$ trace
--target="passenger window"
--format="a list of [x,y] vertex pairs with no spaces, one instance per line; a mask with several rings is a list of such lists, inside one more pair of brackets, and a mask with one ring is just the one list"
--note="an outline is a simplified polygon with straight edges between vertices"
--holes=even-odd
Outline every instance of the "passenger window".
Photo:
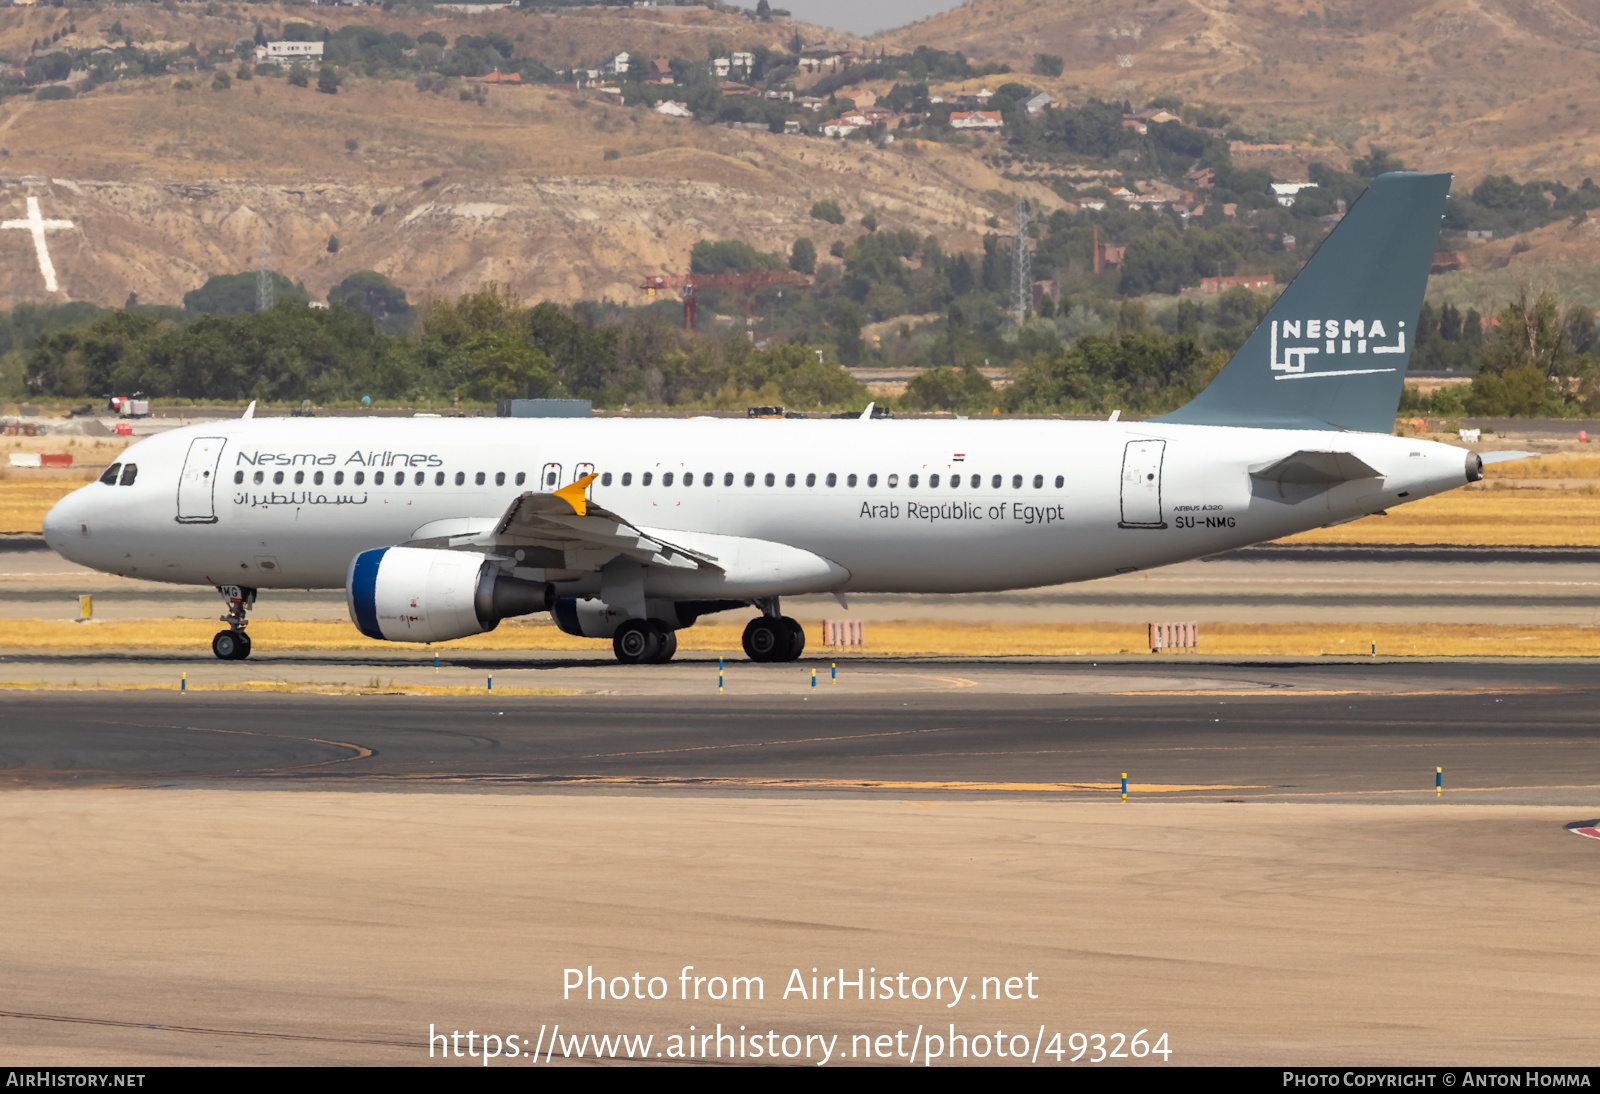
[[652,479],[652,472],[646,472],[642,474],[641,485],[647,487],[651,485]]
[[324,472],[320,471],[315,472],[313,478],[314,484],[319,486],[323,484],[324,480]]
[[684,485],[687,487],[691,487],[694,485],[695,479],[694,473],[684,473]]
[[825,482],[828,487],[835,487],[837,483],[837,477],[835,473],[829,473],[826,478]]
[[993,476],[991,486],[995,489],[999,489],[1002,484],[1002,476],[997,474]]
[[1044,475],[1036,474],[1033,480],[1033,485],[1035,489],[1039,489],[1043,487],[1044,483]]
[[755,474],[747,472],[744,477],[744,485],[747,487],[753,487],[755,483]]
[[344,480],[344,471],[335,471],[333,481],[335,485],[342,485]]
[[808,473],[806,477],[806,487],[814,487],[816,483],[816,477],[815,473]]
[[[105,471],[100,478],[100,482],[107,485],[115,485],[121,468],[120,462],[110,465]],[[257,471],[257,480],[259,483],[261,473]]]
[[665,472],[662,477],[662,483],[664,487],[670,487],[673,485],[675,472]]
[[[929,484],[930,488],[935,488],[939,486],[940,480],[940,476],[937,474],[932,474],[929,478]],[[915,481],[913,481],[911,485],[915,485]]]
[[703,486],[709,487],[714,485],[714,474],[708,472],[703,475]]
[[919,476],[916,474],[911,474],[908,478],[907,482],[908,488],[913,489],[917,488],[919,480]]
[[898,485],[898,474],[890,474],[885,481],[888,488],[896,488]]
[[847,486],[852,488],[857,485],[857,474],[852,473],[847,476]]
[[[506,477],[504,472],[497,472],[495,476],[495,486],[504,486]],[[605,475],[606,481],[606,485],[609,485],[610,479],[610,472]]]
[[976,474],[971,476],[970,486],[974,489],[977,489],[981,487],[981,476]]
[[[612,483],[612,473],[608,471],[602,474],[601,481],[601,485],[608,488]],[[497,475],[497,485],[503,482],[503,473]]]
[[304,471],[296,471],[294,481],[296,485],[300,485],[304,483]]
[[630,486],[632,481],[632,476],[631,472],[625,472],[621,478],[621,485],[625,487]]
[[[481,486],[486,484],[486,474],[483,472],[478,472],[475,476],[475,484]],[[441,483],[442,481],[442,473],[441,475]]]
[[770,472],[765,475],[765,485],[771,487],[775,485],[775,475]]
[[281,470],[274,473],[273,480],[274,484],[282,484],[284,480],[284,474]]
[[731,487],[734,483],[734,474],[730,472],[724,474],[724,481],[723,485],[726,487]]
[[364,471],[358,471],[354,473],[354,485],[363,485],[365,480],[365,475]]
[[1019,474],[1013,476],[1012,485],[1014,489],[1020,489],[1023,484],[1023,476]]
[[959,489],[961,485],[961,476],[959,474],[951,476],[951,487],[954,489]]
[[1064,485],[1064,476],[1058,474],[1055,478],[1055,487],[1060,490]]
[[244,473],[241,469],[235,472],[234,480],[235,484],[242,484],[244,480]]
[[374,476],[374,485],[384,485],[385,473],[382,471],[377,471]]
[[792,488],[796,482],[796,477],[794,473],[787,473],[785,480],[786,486]]
[[515,485],[520,486],[525,483],[526,475],[524,472],[518,472],[515,477]]
[[[874,488],[877,486],[878,476],[874,473],[868,476],[867,484],[869,488]],[[893,486],[892,475],[891,480],[888,485]]]
[[136,479],[138,470],[137,465],[132,463],[124,464],[121,475],[120,482],[120,486],[129,486],[133,485]]

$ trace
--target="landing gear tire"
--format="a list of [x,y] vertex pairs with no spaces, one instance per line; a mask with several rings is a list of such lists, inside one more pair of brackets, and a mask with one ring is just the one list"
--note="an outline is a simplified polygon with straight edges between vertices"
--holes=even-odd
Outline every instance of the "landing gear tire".
[[[618,661],[624,664],[640,664],[653,663],[660,655],[663,643],[661,630],[649,621],[635,619],[624,622],[616,631],[613,640],[614,653]],[[673,650],[677,646],[674,639]]]
[[803,627],[795,620],[789,617],[780,617],[779,621],[783,624],[788,632],[790,639],[787,657],[783,660],[792,661],[798,660],[802,656],[805,645],[805,635]]
[[650,663],[663,664],[669,662],[675,654],[677,649],[677,640],[675,631],[664,629],[659,630],[660,640],[660,649]]
[[220,660],[243,660],[249,656],[251,645],[250,639],[245,633],[228,630],[216,633],[212,641],[213,654]]
[[792,661],[798,659],[803,651],[805,640],[803,629],[796,621],[787,617],[769,617],[764,616],[751,620],[746,626],[742,641],[745,652],[753,661],[766,663]]

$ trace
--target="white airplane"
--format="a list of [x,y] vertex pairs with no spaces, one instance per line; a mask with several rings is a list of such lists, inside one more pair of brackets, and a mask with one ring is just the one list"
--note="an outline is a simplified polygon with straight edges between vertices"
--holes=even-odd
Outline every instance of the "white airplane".
[[1390,435],[1450,177],[1400,173],[1377,178],[1223,371],[1188,406],[1154,421],[814,420],[252,419],[180,428],[133,444],[99,479],[64,498],[44,520],[45,541],[65,558],[106,572],[149,580],[216,586],[229,605],[212,651],[223,660],[249,656],[246,614],[262,588],[345,588],[352,622],[370,638],[435,643],[491,630],[503,619],[549,610],[565,632],[610,641],[623,663],[665,662],[676,650],[675,632],[709,613],[755,605],[742,644],[754,661],[791,661],[803,653],[804,631],[779,609],[782,596],[884,592],[982,592],[1084,581],[1188,560],[1389,509],[1481,479],[1483,459],[1454,446]]

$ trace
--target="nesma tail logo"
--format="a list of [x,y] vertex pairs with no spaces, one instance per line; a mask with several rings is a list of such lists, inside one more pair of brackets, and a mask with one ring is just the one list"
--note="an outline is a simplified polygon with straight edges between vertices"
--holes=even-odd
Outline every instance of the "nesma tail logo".
[[1270,362],[1272,371],[1285,374],[1274,377],[1280,379],[1303,376],[1345,375],[1397,371],[1393,368],[1377,368],[1306,371],[1307,357],[1321,354],[1342,356],[1373,354],[1405,354],[1405,322],[1395,322],[1393,338],[1382,320],[1311,320],[1273,320],[1270,325]]

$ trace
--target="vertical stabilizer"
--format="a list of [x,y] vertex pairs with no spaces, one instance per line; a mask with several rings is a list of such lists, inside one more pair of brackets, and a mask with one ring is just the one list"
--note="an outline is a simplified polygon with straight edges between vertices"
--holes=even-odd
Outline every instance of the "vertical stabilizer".
[[1450,184],[1449,174],[1386,173],[1375,179],[1275,303],[1265,319],[1207,388],[1183,407],[1156,420],[1187,424],[1351,430],[1386,433],[1392,431]]

